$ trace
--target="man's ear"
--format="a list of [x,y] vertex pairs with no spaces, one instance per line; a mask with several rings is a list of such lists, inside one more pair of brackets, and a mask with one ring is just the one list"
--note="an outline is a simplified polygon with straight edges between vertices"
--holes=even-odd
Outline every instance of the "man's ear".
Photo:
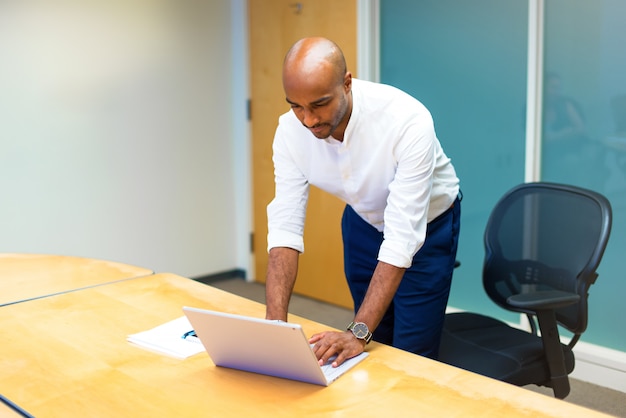
[[352,75],[350,72],[346,72],[345,76],[344,77],[344,89],[346,93],[349,93],[351,90],[352,79]]

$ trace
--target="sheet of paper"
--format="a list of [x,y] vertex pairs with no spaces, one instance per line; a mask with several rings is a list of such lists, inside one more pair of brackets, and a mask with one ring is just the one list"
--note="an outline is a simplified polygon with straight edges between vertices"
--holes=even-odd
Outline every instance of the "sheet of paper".
[[194,337],[189,337],[183,338],[183,335],[193,329],[186,316],[181,317],[158,326],[149,330],[127,336],[127,341],[139,346],[147,349],[179,358],[185,358],[204,351],[204,347],[198,338]]

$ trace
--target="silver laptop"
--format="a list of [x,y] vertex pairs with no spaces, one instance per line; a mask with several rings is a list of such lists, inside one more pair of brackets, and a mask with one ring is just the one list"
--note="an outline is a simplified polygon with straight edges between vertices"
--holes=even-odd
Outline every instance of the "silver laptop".
[[338,367],[333,368],[330,362],[321,367],[300,325],[296,324],[249,317],[188,307],[183,307],[184,312],[205,349],[215,365],[320,385],[327,386],[365,358],[369,354],[365,352],[346,361]]

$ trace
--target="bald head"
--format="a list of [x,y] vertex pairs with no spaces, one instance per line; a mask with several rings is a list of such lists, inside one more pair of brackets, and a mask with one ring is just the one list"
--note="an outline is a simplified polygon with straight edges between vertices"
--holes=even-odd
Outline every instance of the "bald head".
[[311,80],[322,77],[329,81],[341,84],[347,71],[346,61],[342,52],[338,45],[328,39],[319,37],[313,37],[309,38],[304,38],[296,42],[290,49],[286,55],[283,67],[283,81],[292,77]]
[[294,44],[286,55],[283,66],[283,86],[286,96],[286,100],[290,105],[293,112],[303,125],[317,137],[322,139],[330,136],[341,141],[350,117],[352,109],[352,76],[347,70],[345,59],[341,50],[334,42],[324,38],[304,38]]

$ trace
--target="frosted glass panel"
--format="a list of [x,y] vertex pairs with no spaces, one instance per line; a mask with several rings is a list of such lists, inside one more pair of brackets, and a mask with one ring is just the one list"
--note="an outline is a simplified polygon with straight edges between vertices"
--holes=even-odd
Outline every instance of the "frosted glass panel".
[[614,318],[621,318],[624,314],[623,296],[626,292],[623,268],[623,261],[626,245],[626,125],[626,3],[622,0],[547,0],[545,8],[545,68],[544,91],[542,179],[575,184],[601,192],[611,200],[614,213],[614,221],[611,238],[599,271],[599,278],[590,291],[589,314],[589,327],[582,339],[592,343],[626,351],[626,333],[615,331]]
[[445,0],[381,1],[381,81],[402,88],[424,103],[432,112],[438,137],[457,169],[463,193],[462,220],[458,257],[462,264],[455,272],[449,306],[478,311],[514,321],[519,319],[518,315],[506,313],[487,298],[482,286],[483,234],[489,212],[503,193],[524,180],[526,72],[528,6],[526,1],[475,0],[471,1]]

